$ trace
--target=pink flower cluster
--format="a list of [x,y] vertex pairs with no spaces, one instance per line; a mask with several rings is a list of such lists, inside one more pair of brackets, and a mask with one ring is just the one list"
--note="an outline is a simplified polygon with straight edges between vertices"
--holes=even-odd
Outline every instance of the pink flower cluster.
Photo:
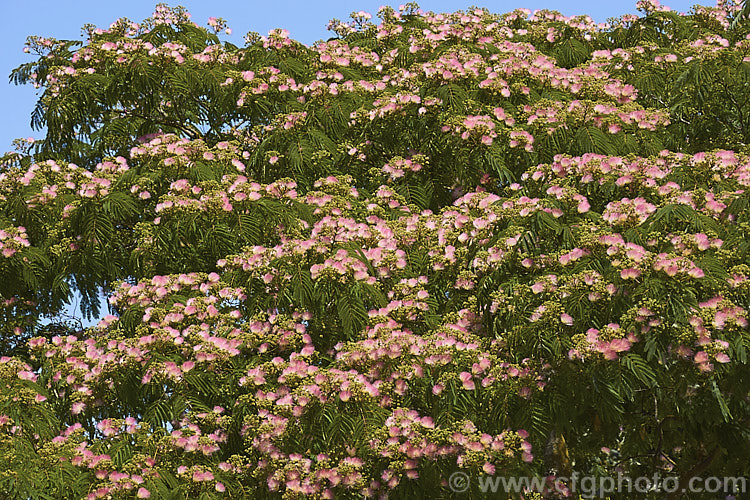
[[17,227],[11,226],[0,229],[0,251],[5,258],[10,258],[22,249],[30,246],[30,242],[25,227],[21,226]]

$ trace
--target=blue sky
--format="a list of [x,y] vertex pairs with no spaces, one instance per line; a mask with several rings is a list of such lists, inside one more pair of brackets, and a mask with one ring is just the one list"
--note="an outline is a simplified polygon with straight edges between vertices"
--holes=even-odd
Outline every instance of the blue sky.
[[[51,36],[60,39],[80,39],[80,28],[87,22],[104,28],[119,17],[127,17],[136,22],[150,16],[157,1],[147,0],[113,1],[91,0],[38,0],[30,3],[8,0],[0,0],[0,33],[3,49],[0,53],[0,109],[3,115],[0,125],[0,152],[10,150],[12,139],[23,137],[41,137],[43,132],[30,130],[30,115],[36,101],[35,90],[29,86],[16,86],[8,82],[8,76],[15,67],[32,59],[21,51],[28,35]],[[373,14],[388,0],[304,0],[213,0],[209,2],[194,0],[179,0],[169,5],[183,4],[193,16],[193,21],[203,25],[210,16],[224,17],[234,32],[228,39],[238,45],[242,44],[243,35],[249,31],[256,31],[264,34],[274,28],[287,28],[292,37],[308,44],[328,36],[325,26],[332,17],[346,20],[352,11],[365,10]],[[588,14],[600,22],[617,15],[635,12],[635,1],[527,0],[494,1],[462,0],[422,0],[419,4],[423,9],[438,12],[450,12],[477,4],[500,14],[521,6],[534,10],[545,8],[557,10],[567,15]],[[695,2],[688,0],[663,1],[677,11],[688,11]]]

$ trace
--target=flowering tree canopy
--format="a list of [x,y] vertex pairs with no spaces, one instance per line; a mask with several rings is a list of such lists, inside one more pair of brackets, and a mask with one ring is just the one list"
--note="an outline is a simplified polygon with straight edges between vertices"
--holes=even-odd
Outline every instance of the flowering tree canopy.
[[[85,43],[31,36],[27,50],[38,58],[14,71],[12,79],[41,89],[31,122],[47,129],[44,139],[22,141],[0,163],[0,495],[4,498],[450,498],[450,473],[554,476],[670,473],[684,480],[700,474],[739,475],[750,473],[750,389],[748,311],[750,304],[750,24],[736,21],[742,6],[724,2],[680,15],[650,0],[638,2],[641,16],[626,15],[603,24],[550,11],[494,13],[481,9],[436,15],[411,4],[331,21],[332,38],[306,47],[281,30],[247,35],[242,48],[222,40],[226,21],[210,18],[208,30],[194,24],[185,10],[158,5],[152,18],[138,24],[122,18],[107,29],[87,27]],[[76,294],[89,317],[101,317],[98,296],[109,296],[109,313],[92,329],[45,325]],[[466,498],[482,496],[473,484]]]

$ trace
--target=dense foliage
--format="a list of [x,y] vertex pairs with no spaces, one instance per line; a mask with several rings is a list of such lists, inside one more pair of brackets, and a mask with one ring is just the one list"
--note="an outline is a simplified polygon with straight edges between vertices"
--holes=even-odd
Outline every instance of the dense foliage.
[[[209,31],[194,24],[185,10],[161,6],[140,25],[122,18],[106,30],[88,26],[86,43],[31,37],[27,49],[39,57],[11,76],[42,91],[32,122],[48,131],[41,141],[22,141],[0,166],[0,495],[4,498],[452,498],[446,479],[455,471],[498,475],[652,474],[737,476],[750,473],[750,373],[748,369],[750,124],[750,26],[735,19],[741,6],[723,2],[679,15],[651,0],[639,2],[640,16],[625,15],[606,24],[546,11],[430,13],[412,4],[330,23],[334,37],[307,47],[280,30],[247,36],[243,48],[221,40],[226,22],[211,18]],[[92,329],[44,322],[79,295],[86,315],[99,316],[99,293],[109,295],[110,312]]]

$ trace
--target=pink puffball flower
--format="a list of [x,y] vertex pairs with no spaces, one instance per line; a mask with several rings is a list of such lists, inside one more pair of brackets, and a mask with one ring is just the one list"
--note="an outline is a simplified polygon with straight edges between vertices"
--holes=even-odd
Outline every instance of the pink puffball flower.
[[463,388],[467,390],[475,390],[475,385],[472,374],[467,372],[462,372],[458,375],[462,383]]
[[730,358],[729,357],[726,353],[721,352],[714,355],[715,360],[720,363],[726,363],[730,362]]
[[620,274],[622,279],[633,279],[637,278],[641,275],[641,271],[639,269],[635,268],[626,268],[628,269],[623,269]]

